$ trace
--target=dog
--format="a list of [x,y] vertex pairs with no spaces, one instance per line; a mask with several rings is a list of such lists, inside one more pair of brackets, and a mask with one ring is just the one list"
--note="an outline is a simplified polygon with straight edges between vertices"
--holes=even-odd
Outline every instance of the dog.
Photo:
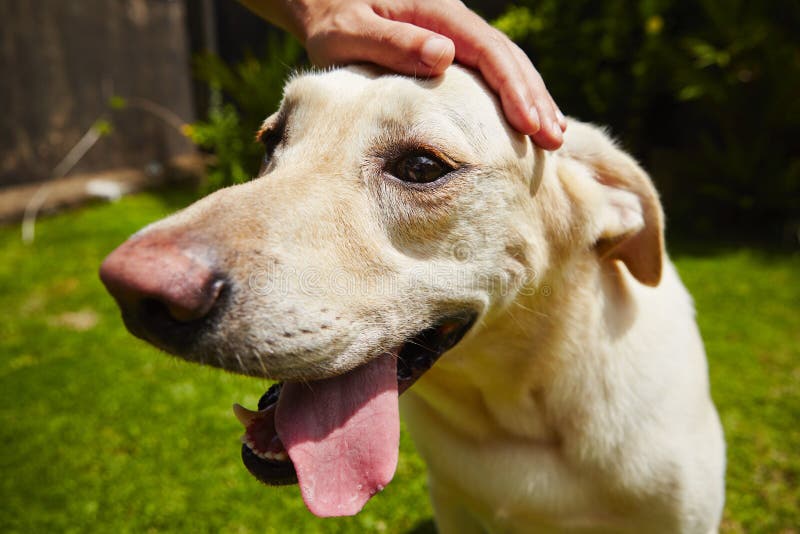
[[269,484],[298,482],[307,508],[320,517],[354,514],[391,480],[398,459],[399,403],[418,451],[427,463],[436,524],[440,532],[588,532],[709,533],[717,530],[723,508],[725,458],[723,433],[709,390],[707,365],[691,299],[664,251],[662,208],[650,177],[599,128],[570,119],[562,149],[547,153],[509,127],[493,95],[472,72],[454,66],[436,79],[412,79],[359,66],[297,75],[288,82],[279,111],[267,119],[257,137],[265,146],[265,161],[256,180],[216,192],[135,234],[105,259],[99,273],[132,333],[181,358],[239,373],[283,381],[264,395],[257,411],[234,407],[245,428],[242,456],[250,472]]

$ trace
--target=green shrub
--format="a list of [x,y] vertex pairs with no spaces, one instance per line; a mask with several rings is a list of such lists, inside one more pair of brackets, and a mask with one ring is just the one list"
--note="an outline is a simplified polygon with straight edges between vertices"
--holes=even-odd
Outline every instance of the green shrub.
[[261,59],[249,53],[242,62],[230,67],[218,57],[210,54],[202,55],[195,59],[195,73],[198,78],[208,83],[211,89],[212,101],[207,119],[196,123],[190,128],[190,136],[195,143],[215,154],[208,172],[207,187],[208,191],[250,180],[257,173],[263,149],[255,140],[255,135],[263,120],[277,109],[281,98],[284,81],[302,58],[303,52],[298,42],[289,37],[274,35],[269,41],[265,55]]
[[495,23],[530,54],[563,111],[581,119],[607,124],[652,172],[662,192],[672,226],[684,233],[718,235],[722,227],[733,235],[775,240],[799,221],[800,191],[800,33],[800,4],[792,1],[748,2],[741,0],[629,0],[589,1],[525,0],[513,3]]

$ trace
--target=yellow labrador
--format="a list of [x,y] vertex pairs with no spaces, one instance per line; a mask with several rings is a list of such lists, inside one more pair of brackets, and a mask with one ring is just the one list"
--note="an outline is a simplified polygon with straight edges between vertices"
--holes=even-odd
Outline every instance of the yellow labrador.
[[298,76],[289,82],[280,110],[266,121],[259,137],[266,147],[265,165],[256,180],[215,193],[136,234],[107,258],[100,271],[131,332],[180,357],[234,371],[284,381],[263,396],[258,411],[234,408],[246,428],[242,455],[249,470],[268,483],[298,482],[307,507],[320,517],[354,514],[392,479],[397,461],[399,432],[399,393],[410,431],[428,467],[437,525],[441,532],[565,532],[708,533],[718,528],[724,499],[724,443],[718,417],[710,397],[706,362],[691,300],[664,251],[661,205],[648,175],[598,128],[571,120],[563,148],[547,154],[507,126],[493,96],[474,75],[457,67],[435,80],[416,80],[357,67]]

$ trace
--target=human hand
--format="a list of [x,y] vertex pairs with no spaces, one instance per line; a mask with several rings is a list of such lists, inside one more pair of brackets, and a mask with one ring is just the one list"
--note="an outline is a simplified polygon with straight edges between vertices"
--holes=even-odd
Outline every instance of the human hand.
[[530,135],[538,146],[552,151],[562,144],[566,122],[533,64],[518,46],[458,0],[240,0],[250,9],[293,34],[305,45],[312,63],[322,66],[360,62],[371,62],[405,74],[428,76],[438,76],[455,60],[464,65],[479,70],[490,87],[499,95],[506,118],[513,127],[522,133]]

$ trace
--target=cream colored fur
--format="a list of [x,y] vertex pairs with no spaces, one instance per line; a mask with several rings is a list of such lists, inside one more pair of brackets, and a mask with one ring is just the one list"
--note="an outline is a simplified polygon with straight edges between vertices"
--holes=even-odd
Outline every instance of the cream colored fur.
[[[661,206],[648,176],[598,128],[571,120],[562,149],[547,154],[508,128],[494,98],[474,75],[453,67],[442,78],[424,81],[353,68],[299,76],[288,84],[281,113],[266,122],[269,129],[285,118],[285,135],[259,179],[218,192],[144,231],[183,228],[213,249],[216,260],[236,286],[224,316],[189,357],[243,373],[285,379],[316,379],[344,372],[395,346],[448,312],[476,311],[480,319],[467,337],[401,398],[404,416],[428,468],[437,524],[442,533],[495,532],[569,532],[706,533],[716,530],[723,506],[724,443],[717,415],[710,397],[705,355],[695,321],[692,301],[664,251]],[[436,187],[417,190],[387,175],[386,168],[399,151],[423,145],[458,163],[460,170]]]

